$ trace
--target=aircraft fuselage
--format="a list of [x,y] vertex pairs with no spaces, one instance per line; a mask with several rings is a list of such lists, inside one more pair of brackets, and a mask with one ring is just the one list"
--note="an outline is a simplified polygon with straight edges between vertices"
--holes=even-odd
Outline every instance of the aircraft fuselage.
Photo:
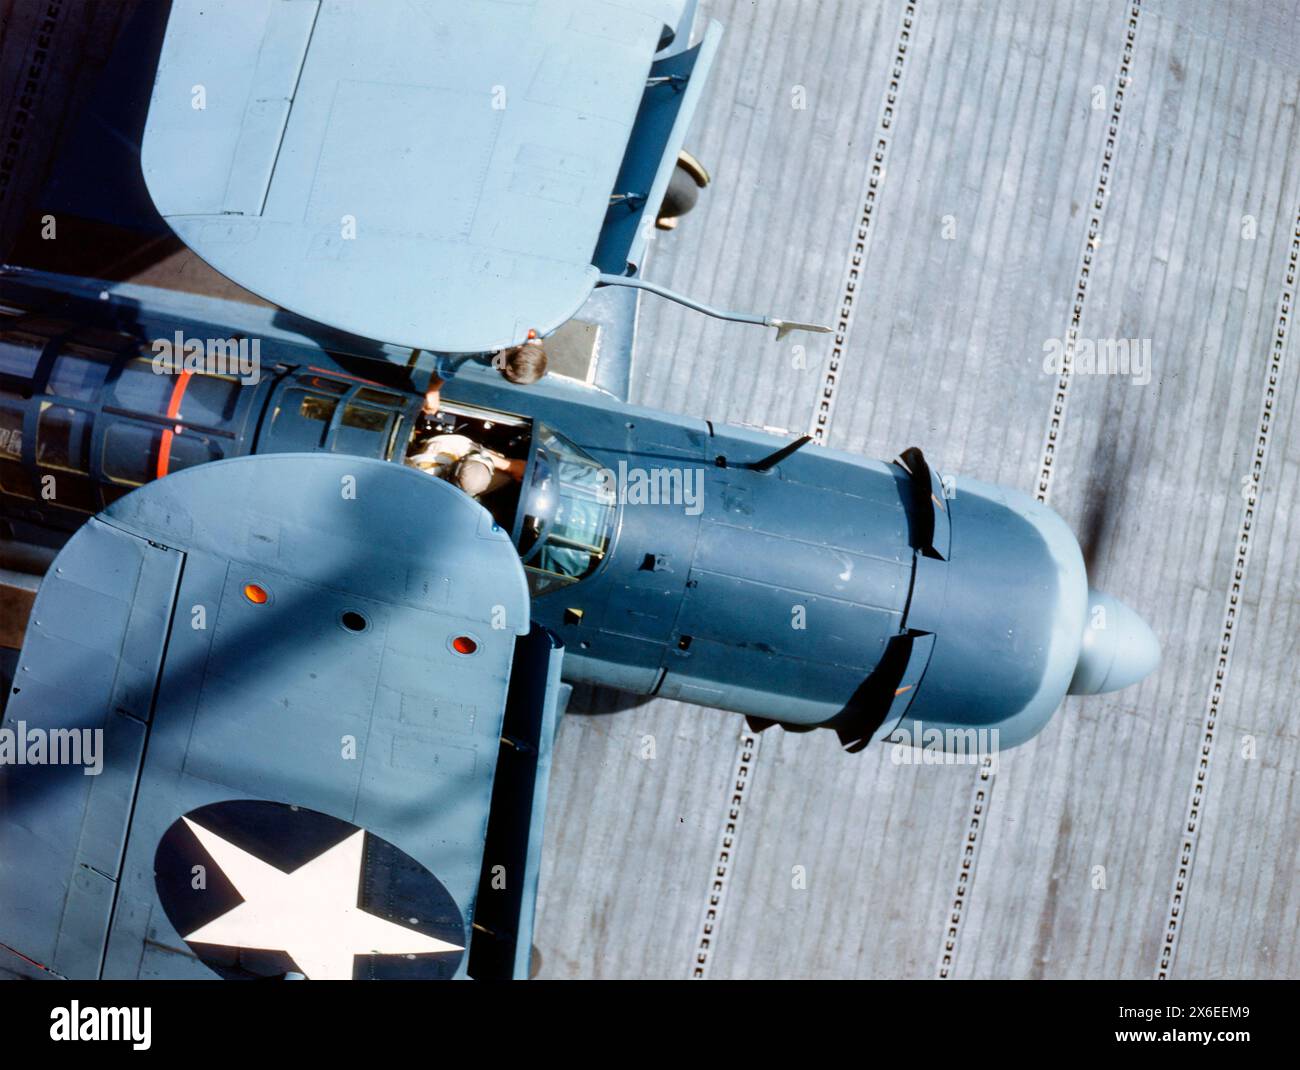
[[[527,389],[508,384],[490,368],[470,363],[443,388],[444,402],[472,432],[500,436],[500,450],[526,449],[530,467],[511,509],[488,505],[521,551],[533,591],[532,614],[566,643],[565,679],[728,709],[791,727],[832,726],[853,746],[902,725],[1000,731],[1003,746],[1028,738],[1047,722],[1076,674],[1089,596],[1078,544],[1058,516],[1019,492],[938,477],[915,450],[887,464],[809,445],[768,464],[789,438],[628,405],[590,386],[552,376]],[[422,404],[422,377],[367,357],[366,349],[322,330],[309,335],[266,309],[123,286],[102,298],[85,281],[26,277],[0,281],[0,301],[15,311],[6,325],[0,423],[0,510],[14,544],[56,546],[92,514],[142,483],[197,463],[250,453],[327,451],[404,462]],[[184,371],[175,338],[260,341],[257,376]],[[211,366],[206,344],[191,354],[192,368]]]

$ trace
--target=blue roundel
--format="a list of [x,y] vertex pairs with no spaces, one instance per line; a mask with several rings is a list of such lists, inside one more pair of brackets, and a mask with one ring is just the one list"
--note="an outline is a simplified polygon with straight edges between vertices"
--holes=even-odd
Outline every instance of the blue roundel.
[[157,894],[169,920],[195,955],[218,974],[229,979],[301,976],[312,979],[443,979],[455,976],[467,944],[463,918],[452,895],[435,875],[395,845],[358,826],[317,811],[270,801],[233,800],[209,804],[187,813],[170,826],[159,842],[154,864]]

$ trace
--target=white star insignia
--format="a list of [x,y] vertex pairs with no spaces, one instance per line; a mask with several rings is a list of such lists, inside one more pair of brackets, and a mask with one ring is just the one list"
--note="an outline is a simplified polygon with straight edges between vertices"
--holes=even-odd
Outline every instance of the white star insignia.
[[285,952],[309,979],[352,979],[355,954],[425,954],[463,950],[461,946],[437,939],[363,911],[357,906],[365,831],[361,829],[292,872],[287,874],[187,818],[183,819],[245,901],[184,937],[189,942]]

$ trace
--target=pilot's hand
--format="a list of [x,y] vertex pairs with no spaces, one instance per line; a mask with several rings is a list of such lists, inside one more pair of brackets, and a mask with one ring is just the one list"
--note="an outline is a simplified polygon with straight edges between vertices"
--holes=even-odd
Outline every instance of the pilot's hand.
[[505,472],[516,482],[522,481],[527,462],[523,459],[509,459],[490,450],[494,467],[499,471]]
[[426,392],[422,412],[430,416],[436,415],[441,407],[440,389],[444,381],[436,376],[430,382],[429,388]]

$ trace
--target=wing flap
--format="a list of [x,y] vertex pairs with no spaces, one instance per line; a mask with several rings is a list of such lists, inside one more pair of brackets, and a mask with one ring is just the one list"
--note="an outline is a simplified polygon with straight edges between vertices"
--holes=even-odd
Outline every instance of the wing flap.
[[319,7],[318,0],[258,0],[233,6],[177,3],[178,29],[188,37],[182,45],[170,36],[160,58],[149,114],[149,135],[144,142],[144,165],[151,193],[163,217],[229,214],[260,215]]
[[530,972],[535,904],[540,874],[542,835],[553,742],[560,710],[560,666],[563,654],[557,639],[536,626],[530,636],[520,640],[504,722],[498,770],[486,839],[469,970],[475,979],[527,978]]
[[0,940],[61,976],[98,976],[114,886],[119,874],[153,694],[182,556],[92,518],[67,544],[38,591],[6,711],[0,745],[12,746],[0,775]]
[[251,76],[247,102],[224,198],[223,211],[245,215],[260,215],[263,209],[319,7],[318,0],[293,0],[270,4]]
[[616,184],[617,192],[635,194],[633,200],[610,205],[594,259],[601,272],[618,275],[635,272],[645,254],[647,242],[654,234],[653,223],[663,201],[689,127],[699,103],[721,39],[721,25],[710,20],[701,43],[658,60],[651,67],[650,78],[656,81],[646,88]]

